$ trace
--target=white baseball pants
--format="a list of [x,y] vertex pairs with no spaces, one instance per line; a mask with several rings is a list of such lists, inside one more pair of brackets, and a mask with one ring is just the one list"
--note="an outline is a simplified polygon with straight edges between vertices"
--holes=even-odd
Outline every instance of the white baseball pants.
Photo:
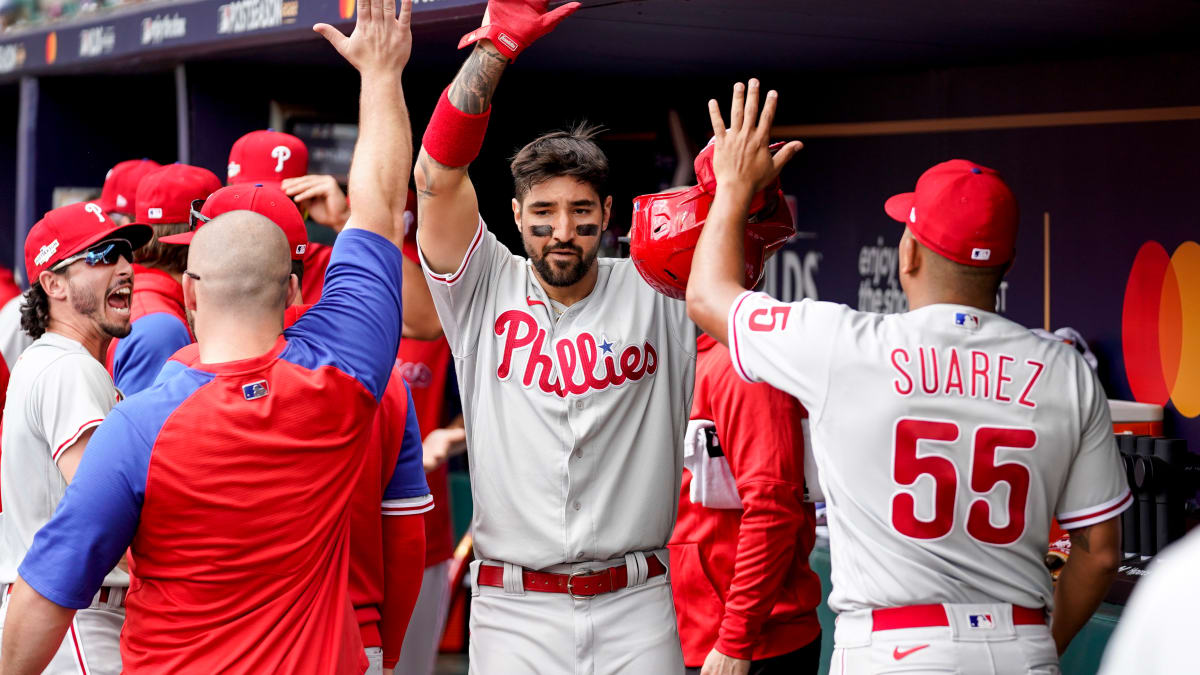
[[1005,604],[943,604],[951,626],[911,628],[874,631],[871,610],[845,612],[838,615],[835,632],[835,646],[829,675],[938,674],[977,675],[1060,675],[1056,646],[1047,625],[1013,625],[1012,606]]
[[449,584],[450,559],[425,568],[419,594],[404,639],[395,672],[404,675],[432,675],[436,662],[436,658],[447,618],[451,596]]
[[[107,603],[101,604],[97,602],[89,609],[78,610],[57,652],[42,675],[119,675],[122,671],[120,651],[120,634],[125,617],[125,609],[119,604],[125,595],[123,591],[112,593]],[[3,639],[2,631],[8,608],[9,595],[4,591],[3,602],[0,606],[0,645]],[[0,587],[7,592],[7,583]]]
[[[520,566],[505,564],[505,588],[479,586],[476,582],[480,560],[471,564],[472,589],[470,675],[682,675],[684,668],[669,578],[669,562],[665,549],[653,552],[668,569],[668,573],[644,580],[632,575],[627,588],[588,598],[573,598],[567,594],[524,591]],[[624,559],[600,563],[558,565],[541,571],[563,573],[600,569],[625,563]]]

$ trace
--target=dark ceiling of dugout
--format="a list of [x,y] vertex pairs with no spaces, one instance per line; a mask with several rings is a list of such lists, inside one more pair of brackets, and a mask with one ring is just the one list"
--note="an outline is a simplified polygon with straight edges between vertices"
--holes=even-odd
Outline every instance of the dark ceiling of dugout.
[[[870,71],[1011,62],[1195,49],[1200,31],[1200,0],[603,0],[591,2],[519,61],[527,69],[660,75],[773,71]],[[416,28],[416,62],[435,66],[459,63],[462,57],[452,48],[460,35],[477,25],[480,6],[422,19]],[[253,51],[237,57],[270,62],[336,63],[336,56],[321,40]]]

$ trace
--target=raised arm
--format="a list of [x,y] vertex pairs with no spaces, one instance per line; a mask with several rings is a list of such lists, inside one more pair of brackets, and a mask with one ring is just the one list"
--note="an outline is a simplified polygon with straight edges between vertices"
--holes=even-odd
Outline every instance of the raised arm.
[[415,169],[415,180],[418,196],[418,242],[427,263],[434,272],[443,274],[455,271],[464,258],[478,225],[479,211],[476,194],[466,169],[476,157],[481,147],[491,109],[491,100],[506,65],[531,43],[552,30],[560,21],[580,7],[578,2],[572,2],[548,12],[548,0],[489,0],[481,28],[464,36],[459,47],[475,44],[471,54],[439,101],[426,129]]
[[777,93],[769,91],[760,116],[758,108],[759,82],[751,78],[748,88],[741,83],[735,85],[731,109],[731,124],[727,131],[716,100],[709,100],[709,111],[716,140],[713,165],[718,184],[714,200],[695,250],[686,295],[688,314],[702,330],[727,345],[727,323],[730,309],[734,301],[743,291],[744,244],[745,228],[752,196],[771,182],[802,146],[798,141],[788,143],[772,156],[769,149],[770,131],[776,107]]
[[349,196],[354,209],[345,229],[365,229],[384,236],[400,247],[403,237],[403,217],[412,163],[412,142],[410,122],[401,86],[401,76],[411,53],[411,0],[402,0],[398,17],[396,0],[358,0],[356,26],[349,38],[327,24],[318,24],[313,28],[329,41],[339,53],[359,71],[361,78],[359,132],[349,178]]

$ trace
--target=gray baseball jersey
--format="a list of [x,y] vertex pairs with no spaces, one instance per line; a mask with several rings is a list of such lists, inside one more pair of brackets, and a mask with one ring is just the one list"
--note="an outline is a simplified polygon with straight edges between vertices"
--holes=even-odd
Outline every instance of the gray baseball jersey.
[[458,270],[447,275],[434,274],[422,260],[433,298],[454,357],[463,404],[474,501],[473,535],[478,557],[540,569],[557,563],[613,559],[630,552],[664,548],[673,530],[682,467],[682,441],[687,424],[694,377],[696,328],[687,317],[683,303],[658,294],[645,284],[628,259],[600,259],[597,284],[589,296],[558,313],[525,258],[511,254],[481,222]]
[[[68,486],[56,463],[62,452],[75,443],[84,432],[100,424],[119,399],[120,395],[107,371],[79,342],[55,333],[45,333],[22,353],[12,370],[3,414],[2,453],[0,457],[0,494],[3,511],[0,521],[0,583],[15,582],[18,567],[32,543],[35,534],[51,517]],[[128,574],[115,568],[105,577],[104,586],[129,586]]]
[[829,604],[836,611],[921,604],[1006,602],[1033,608],[1052,605],[1051,578],[1043,564],[1052,515],[1067,530],[1113,518],[1130,505],[1131,496],[1118,457],[1105,395],[1093,372],[1071,346],[1037,337],[1025,328],[998,315],[958,305],[934,305],[894,316],[866,313],[828,302],[781,303],[763,294],[745,293],[736,300],[729,317],[730,352],[736,371],[750,381],[765,381],[796,396],[809,411],[813,450],[828,507],[833,587]]

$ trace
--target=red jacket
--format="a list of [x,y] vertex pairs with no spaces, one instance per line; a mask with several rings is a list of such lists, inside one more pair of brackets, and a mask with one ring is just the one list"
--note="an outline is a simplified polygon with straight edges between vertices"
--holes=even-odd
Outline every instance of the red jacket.
[[[452,372],[450,368],[452,357],[449,346],[444,336],[433,340],[401,339],[398,356],[403,376],[410,386],[418,420],[423,437],[449,423],[446,396]],[[426,556],[425,567],[432,566],[452,558],[454,545],[450,506],[447,464],[425,474],[435,503],[433,509],[425,513]]]
[[672,584],[685,665],[699,668],[714,646],[724,655],[746,659],[764,659],[794,651],[812,642],[821,630],[815,610],[821,599],[820,581],[807,562],[815,537],[813,505],[804,503],[802,419],[808,415],[796,399],[765,384],[747,384],[733,372],[728,349],[706,335],[699,337],[692,420],[711,420],[734,479],[743,509],[709,508],[690,501],[692,473],[684,471],[678,519],[670,545]]
[[333,247],[315,243],[311,243],[307,246],[303,261],[304,275],[301,290],[304,303],[308,305],[315,304],[322,295],[325,278],[325,273],[330,261]]

